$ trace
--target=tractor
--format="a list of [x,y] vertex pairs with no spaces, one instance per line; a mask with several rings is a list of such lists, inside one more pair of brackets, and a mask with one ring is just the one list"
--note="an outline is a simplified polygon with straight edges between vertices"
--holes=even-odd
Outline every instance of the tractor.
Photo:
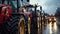
[[[22,34],[37,34],[38,32],[37,19],[38,16],[36,12],[37,12],[37,5],[33,5],[29,4],[28,5],[20,7],[19,10],[20,16],[19,25],[18,23],[19,29],[19,33]],[[29,19],[30,21],[31,22],[28,21]]]
[[[18,32],[18,27],[19,17],[21,16],[17,16],[17,4],[14,4],[17,2],[17,0],[1,0],[0,3],[0,23],[1,27],[0,30],[0,34],[17,34]],[[14,2],[15,2],[15,3],[14,3]]]

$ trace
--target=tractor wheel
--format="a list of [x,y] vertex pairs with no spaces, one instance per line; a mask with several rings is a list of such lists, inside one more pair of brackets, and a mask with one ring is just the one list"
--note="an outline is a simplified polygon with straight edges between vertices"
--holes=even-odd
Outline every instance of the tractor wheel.
[[19,34],[24,34],[25,32],[25,27],[24,26],[25,20],[23,16],[20,16],[20,19],[18,25]]
[[30,34],[30,25],[31,21],[29,17],[28,19],[28,34]]
[[6,34],[18,34],[18,27],[19,17],[21,16],[14,15],[12,17],[11,15],[10,21],[7,22],[6,27],[7,30],[6,31],[5,30]]

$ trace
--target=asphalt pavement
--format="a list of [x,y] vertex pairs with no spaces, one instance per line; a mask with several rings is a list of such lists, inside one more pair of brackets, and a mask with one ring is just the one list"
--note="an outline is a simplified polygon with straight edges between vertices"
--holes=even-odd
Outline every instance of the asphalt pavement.
[[60,34],[60,26],[57,25],[55,21],[52,25],[52,22],[49,23],[49,25],[48,23],[46,27],[43,28],[45,28],[42,33],[43,34]]

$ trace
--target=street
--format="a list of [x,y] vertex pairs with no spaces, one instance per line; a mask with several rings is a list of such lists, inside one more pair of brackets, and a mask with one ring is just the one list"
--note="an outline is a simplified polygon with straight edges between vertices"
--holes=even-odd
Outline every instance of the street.
[[46,34],[60,34],[60,29],[58,25],[57,27],[56,21],[53,25],[52,22],[48,23],[50,24],[47,24],[46,28],[45,26],[43,32],[41,33]]

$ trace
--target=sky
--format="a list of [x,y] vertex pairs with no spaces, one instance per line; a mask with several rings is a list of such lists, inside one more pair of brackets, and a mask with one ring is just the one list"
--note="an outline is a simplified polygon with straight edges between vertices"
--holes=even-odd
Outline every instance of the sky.
[[42,8],[46,13],[51,14],[55,14],[57,8],[60,7],[60,0],[30,0],[30,4],[37,4],[42,6]]

